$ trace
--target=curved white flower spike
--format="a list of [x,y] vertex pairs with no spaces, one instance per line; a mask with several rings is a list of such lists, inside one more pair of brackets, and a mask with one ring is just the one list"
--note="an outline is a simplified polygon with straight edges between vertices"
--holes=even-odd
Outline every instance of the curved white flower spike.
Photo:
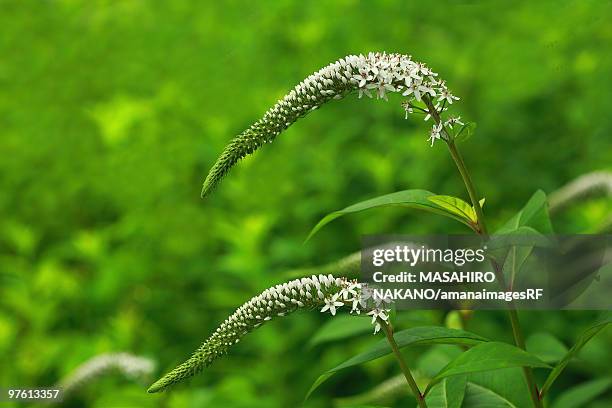
[[[264,144],[271,142],[298,119],[333,99],[340,99],[357,90],[360,98],[364,94],[370,97],[374,94],[376,98],[386,100],[389,93],[398,93],[421,102],[424,95],[433,98],[438,97],[438,101],[451,104],[455,100],[459,99],[449,92],[444,81],[439,81],[436,74],[423,64],[413,61],[409,55],[381,52],[364,55],[349,55],[325,67],[309,76],[266,112],[263,117],[231,141],[211,169],[203,185],[202,197],[208,195],[237,161],[256,150]],[[405,104],[406,113],[410,113],[412,109],[409,104]]]
[[155,383],[149,388],[149,392],[158,392],[199,372],[221,356],[227,353],[231,346],[239,342],[243,336],[267,322],[277,317],[282,317],[301,309],[319,309],[323,312],[329,312],[333,317],[339,308],[346,305],[353,305],[353,312],[368,311],[376,307],[373,301],[362,299],[361,294],[366,285],[342,278],[321,274],[294,280],[268,288],[242,305],[219,326],[215,331],[187,361],[180,365]]

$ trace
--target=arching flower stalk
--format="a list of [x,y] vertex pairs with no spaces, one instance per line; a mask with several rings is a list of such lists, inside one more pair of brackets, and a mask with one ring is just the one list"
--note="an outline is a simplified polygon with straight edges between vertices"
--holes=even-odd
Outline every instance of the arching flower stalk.
[[[406,114],[416,112],[427,114],[427,110],[414,104],[421,101],[425,97],[437,100],[436,110],[440,113],[446,110],[446,106],[459,98],[451,94],[444,81],[438,80],[438,74],[430,70],[425,64],[413,61],[409,55],[382,52],[365,55],[350,55],[335,62],[310,75],[265,113],[263,117],[231,141],[211,169],[204,183],[202,197],[210,193],[234,164],[240,159],[253,152],[266,143],[272,142],[277,136],[301,117],[333,99],[340,99],[357,90],[360,98],[364,95],[387,101],[388,93],[399,93],[408,98],[403,105]],[[440,136],[439,131],[430,137],[432,142]]]
[[337,278],[330,275],[313,276],[293,280],[267,289],[241,306],[227,318],[187,361],[180,365],[156,382],[147,391],[151,393],[161,391],[170,386],[196,374],[229,351],[232,346],[240,341],[243,336],[276,317],[282,317],[299,310],[310,310],[315,309],[335,315],[340,308],[350,309],[350,313],[368,312],[373,315],[372,310],[376,313],[373,320],[376,333],[380,328],[376,322],[377,318],[388,319],[388,309],[384,309],[384,303],[375,297],[372,290],[364,284],[344,278]]
[[549,195],[549,208],[551,212],[558,212],[572,203],[579,200],[590,196],[601,195],[612,195],[612,172],[602,171],[594,171],[580,176]]
[[59,383],[59,387],[63,389],[65,396],[72,394],[83,386],[97,378],[112,373],[119,373],[131,380],[142,379],[152,374],[155,368],[155,362],[149,358],[137,356],[123,352],[121,353],[111,353],[98,355],[88,360],[78,367]]

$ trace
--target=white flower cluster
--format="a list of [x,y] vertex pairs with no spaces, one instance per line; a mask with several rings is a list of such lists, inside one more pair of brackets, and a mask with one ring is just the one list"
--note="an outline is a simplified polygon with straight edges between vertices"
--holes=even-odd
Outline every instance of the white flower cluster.
[[[231,141],[210,171],[204,183],[202,195],[206,196],[237,161],[256,150],[264,144],[272,141],[298,119],[332,99],[340,99],[354,91],[358,91],[360,98],[364,95],[386,100],[389,93],[400,93],[409,99],[403,104],[406,114],[414,112],[412,101],[421,101],[426,97],[429,102],[434,102],[438,113],[444,112],[446,106],[459,98],[451,94],[444,81],[439,80],[437,74],[429,69],[425,64],[413,61],[409,55],[382,52],[363,55],[349,55],[311,74],[266,112],[263,117]],[[433,113],[421,108],[417,108],[426,113]]]
[[[451,93],[444,82],[437,79],[438,75],[423,64],[412,60],[410,56],[398,54],[371,53],[366,57],[362,56],[356,57],[357,72],[349,80],[358,86],[359,96],[365,95],[372,97],[371,91],[374,91],[377,97],[387,100],[387,92],[400,92],[409,99],[402,104],[406,114],[406,118],[417,109],[425,113],[425,122],[435,113],[437,117],[448,109],[446,105],[460,99]],[[445,125],[456,123],[450,119],[446,122],[434,124],[429,139],[432,145],[436,139],[440,139]],[[413,101],[421,102],[424,97],[428,98],[427,110],[414,105]]]
[[347,304],[352,304],[351,312],[359,314],[363,311],[368,311],[389,301],[385,299],[374,299],[373,291],[363,284],[342,278],[321,274],[294,280],[266,289],[259,295],[254,297],[241,306],[219,326],[209,340],[213,340],[219,345],[230,346],[238,342],[242,336],[266,322],[277,316],[281,317],[293,312],[300,308],[315,308],[323,304],[322,312],[328,311],[334,316],[338,308]]
[[114,372],[118,372],[130,379],[137,379],[145,377],[151,374],[155,368],[155,364],[151,359],[130,354],[125,352],[121,353],[103,354],[94,357],[84,363],[78,367],[67,377],[59,384],[66,394],[70,394],[95,378]]
[[373,322],[376,333],[380,328],[378,318],[388,320],[388,309],[381,308],[384,301],[374,300],[370,290],[365,289],[364,285],[342,278],[321,274],[294,280],[268,288],[242,305],[219,326],[214,332],[189,359],[159,380],[149,388],[149,392],[157,392],[200,371],[229,350],[231,346],[239,342],[244,335],[276,317],[287,315],[299,309],[317,309],[322,307],[321,312],[329,311],[333,316],[337,309],[346,305],[352,305],[351,312],[358,313],[366,311],[373,316]]
[[374,326],[374,334],[378,333],[381,327],[379,319],[388,321],[388,315],[390,309],[385,308],[386,304],[391,303],[389,299],[378,297],[374,291],[366,284],[351,281],[341,278],[340,285],[341,288],[339,292],[325,298],[325,303],[320,312],[329,312],[334,316],[338,308],[347,305],[351,306],[350,313],[361,314],[362,310],[372,317],[372,323]]
[[252,128],[259,131],[266,130],[263,143],[270,142],[301,116],[317,108],[332,98],[339,99],[349,92],[355,90],[359,91],[359,97],[366,95],[371,98],[373,93],[379,99],[388,100],[387,93],[398,93],[420,102],[425,95],[435,99],[439,102],[436,107],[440,113],[446,108],[439,104],[451,104],[459,98],[451,94],[444,81],[437,80],[438,74],[429,69],[425,64],[413,61],[410,56],[399,54],[388,54],[383,52],[364,55],[350,55],[335,62],[310,75],[269,110]]
[[239,338],[251,330],[255,328],[277,316],[284,316],[300,308],[313,308],[324,302],[327,297],[339,291],[343,278],[336,278],[331,275],[325,275],[321,274],[294,280],[266,289],[259,295],[254,297],[240,307],[224,322],[217,329],[211,338],[217,336],[223,344],[228,345],[238,342]]

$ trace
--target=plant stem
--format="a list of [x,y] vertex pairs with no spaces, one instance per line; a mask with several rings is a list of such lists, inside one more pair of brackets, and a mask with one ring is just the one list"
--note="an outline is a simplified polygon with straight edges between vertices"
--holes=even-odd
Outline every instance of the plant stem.
[[[476,214],[478,226],[478,233],[485,238],[488,234],[481,206],[479,202],[475,186],[471,178],[464,161],[452,137],[443,129],[450,154],[458,169],[463,181]],[[517,312],[513,305],[510,305],[508,311],[515,343],[521,349],[525,350],[525,343]],[[523,367],[523,371],[534,407],[539,408],[543,407],[539,394],[538,388],[534,378],[532,369],[529,367]],[[436,123],[440,125],[441,121],[438,111],[433,106],[431,99],[425,97],[424,101]],[[505,288],[504,276],[498,264],[494,260],[492,263],[499,283]]]
[[[483,213],[477,197],[475,188],[462,157],[453,141],[450,138],[447,143],[450,153],[458,168],[477,216],[479,234],[483,236],[487,236],[487,231]],[[525,343],[517,312],[513,305],[510,305],[508,311],[515,343],[521,349],[525,350]],[[534,377],[531,367],[523,367],[523,371],[534,407],[539,408],[543,407],[542,402],[539,396],[539,392]],[[502,287],[505,287],[504,277],[502,272],[496,262],[492,262],[495,270],[497,278]]]
[[482,210],[476,191],[475,187],[468,172],[462,157],[455,144],[450,138],[447,143],[450,153],[460,173],[471,201],[473,207],[476,213],[478,225],[478,233],[486,235],[487,231],[484,221],[484,216]]
[[[487,231],[483,213],[477,197],[475,188],[464,162],[454,142],[450,138],[447,143],[450,152],[460,172],[474,208],[477,216],[479,234],[483,236],[487,236]],[[515,343],[521,349],[525,350],[525,343],[517,312],[513,305],[510,305],[508,311]],[[523,371],[534,407],[539,408],[543,407],[542,402],[539,396],[539,392],[534,377],[531,367],[523,367]],[[502,287],[505,287],[504,276],[496,262],[492,262],[497,278]]]
[[[535,407],[539,408],[543,407],[536,381],[535,380],[532,369],[529,367],[522,367],[532,401]],[[508,312],[512,327],[513,335],[516,345],[525,351],[525,343],[519,320],[517,310],[511,304]]]
[[420,408],[428,408],[424,398],[417,385],[394,339],[393,335],[393,331],[389,323],[379,318],[378,321],[382,327],[389,343],[410,388],[415,397]]

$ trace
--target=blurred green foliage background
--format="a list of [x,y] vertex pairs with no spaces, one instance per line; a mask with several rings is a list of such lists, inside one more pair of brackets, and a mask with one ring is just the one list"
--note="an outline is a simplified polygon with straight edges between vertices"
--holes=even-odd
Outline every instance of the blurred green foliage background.
[[[235,307],[268,286],[286,280],[286,270],[321,264],[359,250],[361,233],[467,232],[448,220],[404,210],[381,210],[338,220],[304,246],[303,239],[322,215],[363,199],[407,188],[424,188],[438,193],[464,196],[462,184],[442,143],[430,148],[426,140],[429,125],[415,118],[405,121],[398,97],[386,102],[353,98],[331,103],[293,126],[275,142],[241,163],[207,201],[199,200],[201,181],[224,145],[308,74],[345,55],[375,50],[407,53],[438,71],[461,100],[454,108],[463,118],[477,123],[476,135],[460,146],[486,203],[486,215],[493,226],[502,224],[538,187],[550,193],[583,172],[612,168],[612,24],[612,3],[603,1],[423,2],[388,1],[196,1],[92,0],[0,1],[0,386],[51,386],[90,357],[106,352],[127,351],[156,360],[158,376],[185,359]],[[276,321],[252,334],[201,375],[163,395],[146,395],[146,384],[109,376],[84,387],[66,406],[259,407],[298,407],[312,382],[320,373],[378,339],[372,335],[311,347],[308,341],[327,317],[311,312]],[[314,394],[307,406],[329,407],[335,398],[365,391],[398,372],[393,360],[383,359],[337,376]],[[568,346],[595,317],[593,312],[521,313],[526,332],[549,331]],[[591,342],[552,391],[610,373],[610,330]],[[553,219],[557,232],[577,233],[592,231],[611,213],[609,200],[593,200],[577,206]],[[470,322],[469,330],[504,342],[512,339],[504,314],[479,311]],[[444,323],[442,312],[412,313],[403,326]],[[425,348],[406,352],[414,360],[427,354]],[[612,398],[604,395],[597,406],[611,406]]]

